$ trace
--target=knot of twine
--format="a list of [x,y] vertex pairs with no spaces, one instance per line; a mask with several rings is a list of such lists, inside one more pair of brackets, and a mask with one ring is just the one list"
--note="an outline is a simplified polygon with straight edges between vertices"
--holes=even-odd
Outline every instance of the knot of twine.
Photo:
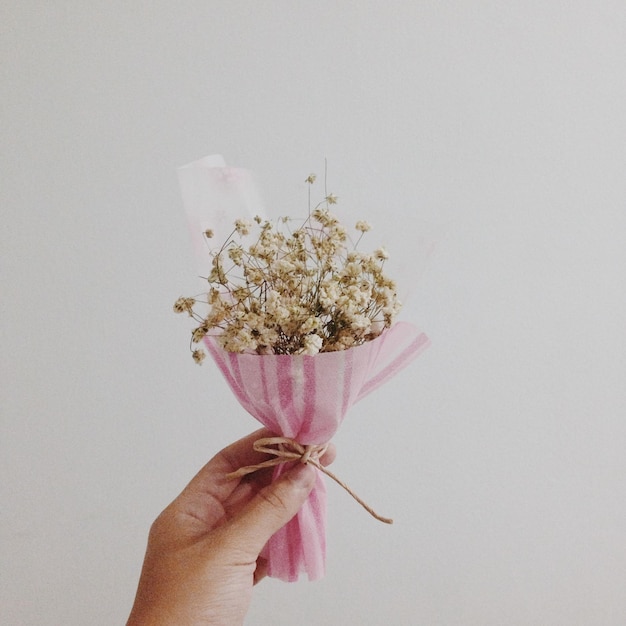
[[226,479],[239,478],[263,469],[290,462],[298,461],[304,464],[310,464],[328,476],[345,490],[369,513],[376,519],[384,523],[392,524],[394,520],[379,515],[343,482],[334,474],[320,463],[320,459],[327,450],[328,444],[321,444],[303,445],[291,438],[277,436],[257,439],[252,446],[255,451],[271,455],[274,457],[260,463],[242,467],[226,476]]

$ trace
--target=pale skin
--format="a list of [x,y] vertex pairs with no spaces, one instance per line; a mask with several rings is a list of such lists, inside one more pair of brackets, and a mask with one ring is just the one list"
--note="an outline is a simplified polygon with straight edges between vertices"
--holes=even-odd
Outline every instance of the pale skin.
[[[159,516],[152,525],[136,598],[127,626],[217,625],[222,626],[241,626],[250,604],[253,585],[266,575],[266,562],[258,556],[270,537],[296,514],[313,488],[317,470],[313,466],[297,463],[276,482],[270,483],[271,470],[262,470],[241,478],[225,478],[228,474],[242,467],[264,461],[269,457],[253,450],[252,445],[259,438],[271,436],[269,431],[262,429],[225,448],[203,467],[182,492]],[[320,461],[325,465],[334,459],[335,453],[332,445]]]

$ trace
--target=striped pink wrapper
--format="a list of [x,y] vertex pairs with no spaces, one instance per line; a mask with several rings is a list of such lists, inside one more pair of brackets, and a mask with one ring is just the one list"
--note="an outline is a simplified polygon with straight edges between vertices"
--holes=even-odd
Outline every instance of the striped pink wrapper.
[[[381,385],[405,367],[430,344],[427,336],[407,322],[399,322],[374,340],[345,351],[322,353],[314,356],[237,354],[224,351],[213,338],[204,338],[207,348],[241,405],[255,418],[275,434],[293,439],[304,445],[326,443],[331,440],[351,406]],[[268,561],[268,575],[289,582],[296,581],[301,573],[306,573],[310,581],[324,577],[326,550],[326,489],[319,471],[316,484],[308,499],[294,518],[273,536],[265,547],[263,555]],[[274,479],[278,478],[290,464],[282,464],[275,467]]]

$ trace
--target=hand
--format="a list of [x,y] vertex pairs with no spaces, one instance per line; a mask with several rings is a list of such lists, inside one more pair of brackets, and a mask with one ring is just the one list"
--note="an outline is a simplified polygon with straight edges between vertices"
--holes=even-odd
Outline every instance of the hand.
[[[244,466],[262,462],[269,457],[251,449],[255,440],[272,435],[269,431],[262,429],[230,445],[215,456],[192,480],[179,496],[164,510],[151,527],[146,554],[135,601],[127,626],[203,625],[207,624],[225,626],[242,624],[250,603],[253,585],[265,575],[266,563],[258,555],[270,537],[296,514],[314,486],[316,468],[299,463],[287,472],[275,483],[271,483],[271,469],[260,470],[241,479],[226,479],[226,475]],[[333,460],[335,454],[332,445],[320,461],[326,465]]]

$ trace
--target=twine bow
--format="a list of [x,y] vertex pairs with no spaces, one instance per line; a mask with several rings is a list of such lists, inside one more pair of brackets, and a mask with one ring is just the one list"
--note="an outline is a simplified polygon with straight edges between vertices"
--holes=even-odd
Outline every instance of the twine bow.
[[274,457],[257,464],[242,467],[226,476],[226,479],[239,478],[263,469],[290,462],[298,461],[304,464],[310,464],[328,476],[345,490],[367,511],[375,518],[383,523],[392,524],[394,520],[379,515],[341,480],[329,470],[322,465],[319,460],[327,450],[328,444],[318,444],[303,445],[291,438],[277,436],[273,437],[261,438],[254,442],[253,447],[255,451],[268,454]]

